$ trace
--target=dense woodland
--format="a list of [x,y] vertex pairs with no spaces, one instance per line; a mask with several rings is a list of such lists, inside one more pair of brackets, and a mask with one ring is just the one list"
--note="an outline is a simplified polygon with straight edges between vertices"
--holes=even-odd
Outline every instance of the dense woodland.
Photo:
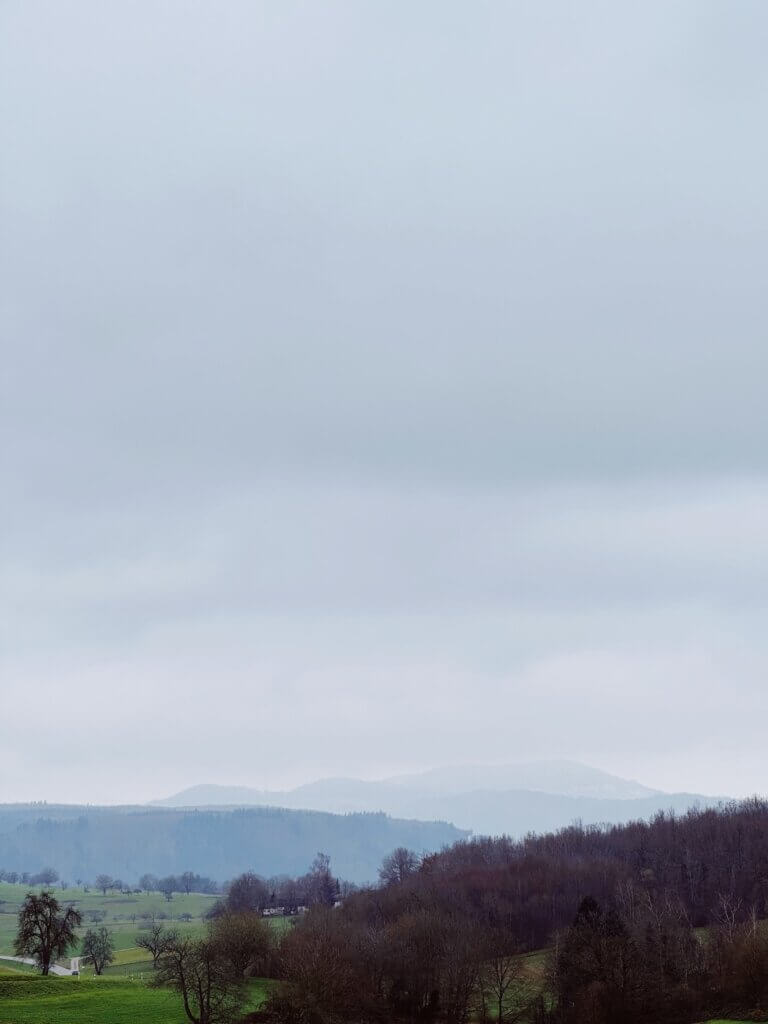
[[[715,810],[693,811],[680,818],[659,815],[654,821],[611,828],[569,828],[560,833],[513,842],[505,838],[467,840],[419,862],[403,850],[385,862],[383,887],[351,896],[337,912],[317,907],[284,941],[279,967],[287,985],[268,1011],[279,1020],[439,1020],[457,1024],[473,1019],[555,1021],[567,1024],[627,1024],[641,1020],[689,1022],[728,1012],[752,1013],[768,1007],[768,931],[763,925],[768,894],[768,803],[752,801]],[[524,952],[547,948],[543,969],[531,974]]]

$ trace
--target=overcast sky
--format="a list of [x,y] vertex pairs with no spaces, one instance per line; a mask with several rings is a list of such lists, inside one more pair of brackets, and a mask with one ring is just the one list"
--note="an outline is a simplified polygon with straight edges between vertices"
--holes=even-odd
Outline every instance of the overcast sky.
[[768,132],[768,6],[761,0],[625,2],[182,0],[4,0],[0,5],[1,548],[0,800],[140,801],[204,781],[279,787],[334,773],[371,777],[448,763],[572,757],[662,788],[737,794],[768,790],[768,414]]

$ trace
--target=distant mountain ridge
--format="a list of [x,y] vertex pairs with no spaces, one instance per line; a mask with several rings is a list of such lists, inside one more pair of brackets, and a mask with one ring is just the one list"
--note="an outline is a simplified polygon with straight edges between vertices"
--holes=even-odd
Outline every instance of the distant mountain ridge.
[[[272,791],[243,786],[226,786],[207,784],[190,787],[170,797],[151,801],[151,805],[164,806],[194,805],[202,801],[213,804],[257,803],[283,801],[282,806],[292,806],[295,798],[321,799],[370,804],[382,795],[407,791],[422,793],[460,794],[480,790],[524,790],[568,796],[629,799],[651,796],[662,792],[581,763],[567,760],[549,760],[498,765],[457,765],[434,768],[420,773],[398,775],[378,780],[366,780],[344,777],[332,777],[300,785],[292,789]],[[342,810],[375,808],[350,806]]]
[[634,780],[628,780],[578,762],[567,760],[534,761],[499,765],[463,765],[435,768],[423,773],[392,777],[389,782],[440,792],[448,789],[455,794],[477,790],[523,790],[544,792],[557,795],[628,799],[651,796],[662,792],[643,785]]
[[399,818],[449,821],[458,827],[483,834],[522,835],[530,831],[546,831],[566,826],[579,819],[584,823],[621,823],[639,818],[647,818],[662,810],[682,812],[694,805],[711,806],[720,802],[720,798],[688,793],[665,793],[576,762],[560,760],[502,765],[449,766],[420,773],[370,781],[348,778],[327,778],[282,791],[269,791],[240,786],[198,785],[152,804],[156,806],[179,807],[253,806],[301,808],[339,813],[383,811]]

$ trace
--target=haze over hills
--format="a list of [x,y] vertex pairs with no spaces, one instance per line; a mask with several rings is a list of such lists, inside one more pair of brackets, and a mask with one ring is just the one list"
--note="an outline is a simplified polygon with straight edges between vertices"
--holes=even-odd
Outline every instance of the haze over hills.
[[336,871],[349,881],[372,881],[384,856],[397,846],[406,846],[420,853],[438,850],[470,833],[521,836],[531,831],[548,832],[574,823],[619,823],[651,817],[660,810],[685,811],[693,805],[715,805],[719,798],[683,793],[665,793],[576,762],[546,761],[501,765],[450,766],[372,781],[350,778],[327,778],[278,792],[239,786],[199,785],[149,805],[104,807],[45,804],[0,805],[0,863],[7,869],[32,872],[50,864],[66,876],[87,878],[104,871],[133,879],[145,872],[165,874],[191,870],[221,880],[251,868],[262,874],[302,873],[319,849],[330,854]]
[[557,829],[579,819],[587,823],[620,822],[649,817],[661,810],[683,811],[695,804],[708,805],[719,803],[719,798],[687,793],[665,793],[576,762],[566,761],[546,761],[501,765],[448,766],[421,773],[370,781],[350,778],[330,778],[304,784],[289,790],[271,791],[238,786],[198,785],[152,804],[165,807],[276,806],[346,813],[364,811],[383,811],[396,817],[447,821],[476,833],[522,835],[529,831]]
[[[288,790],[272,791],[243,786],[200,785],[188,788],[170,797],[151,801],[153,805],[180,806],[205,800],[211,803],[255,802],[267,797],[300,795],[315,799],[347,800],[351,803],[378,798],[378,794],[393,792],[437,793],[442,795],[465,793],[481,789],[499,791],[520,789],[568,796],[609,797],[624,799],[651,796],[662,792],[578,762],[567,760],[542,760],[493,765],[456,765],[437,767],[418,773],[396,775],[379,780],[366,780],[344,777],[323,779],[303,784]],[[349,806],[346,810],[363,808]]]
[[463,793],[480,789],[495,790],[522,789],[569,796],[632,798],[652,795],[659,792],[632,780],[628,780],[579,762],[568,760],[547,760],[496,765],[458,765],[439,767],[420,773],[396,776],[384,781],[422,791]]
[[437,850],[469,833],[518,835],[554,830],[580,820],[585,823],[622,822],[651,817],[660,810],[684,811],[694,804],[716,804],[717,798],[682,793],[668,794],[576,762],[558,760],[500,765],[450,766],[372,781],[350,778],[327,778],[278,792],[239,786],[198,785],[148,806],[105,807],[53,805],[0,805],[0,864],[9,869],[34,871],[49,863],[65,874],[85,878],[103,870],[133,878],[146,871],[162,874],[191,870],[222,880],[250,867],[264,874],[302,872],[319,849],[329,853],[340,876],[362,883],[374,879],[380,860],[396,846],[404,845],[420,853]]
[[303,874],[319,850],[329,854],[334,871],[345,880],[361,883],[374,881],[383,858],[398,846],[405,846],[420,853],[437,851],[467,834],[445,822],[400,821],[379,813],[337,815],[325,812],[259,807],[206,810],[136,807],[106,807],[36,804],[0,804],[0,865],[7,870],[34,872],[51,865],[66,879],[92,879],[103,871],[133,882],[146,872],[164,876],[190,870],[222,882],[250,869],[262,875]]

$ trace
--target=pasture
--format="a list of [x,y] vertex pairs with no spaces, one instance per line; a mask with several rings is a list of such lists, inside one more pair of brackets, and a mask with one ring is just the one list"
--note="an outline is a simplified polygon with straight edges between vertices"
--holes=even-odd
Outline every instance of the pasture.
[[129,1024],[138,1020],[145,1024],[181,1024],[186,1019],[178,998],[170,991],[152,989],[139,983],[116,979],[45,978],[20,974],[13,976],[4,974],[0,979],[0,1024],[101,1024],[105,1021],[115,1024]]
[[[55,894],[61,905],[73,904],[83,915],[83,926],[77,931],[81,938],[89,927],[105,926],[111,932],[116,949],[115,962],[105,973],[115,976],[142,975],[151,970],[149,953],[136,947],[136,939],[146,927],[153,914],[167,926],[190,936],[201,934],[204,928],[204,917],[220,897],[204,894],[175,894],[170,902],[160,893],[141,893],[126,895],[118,893],[85,892],[75,888],[64,890],[54,886]],[[12,955],[19,908],[29,887],[0,883],[0,955]],[[290,918],[267,918],[268,924],[278,932],[291,926]],[[77,955],[80,949],[72,948],[71,955]],[[69,966],[69,958],[62,960],[63,966]],[[93,970],[87,967],[83,970],[86,975]]]
[[[58,977],[43,978],[31,967],[0,961],[0,1024],[115,1024],[184,1024],[186,1019],[178,995],[168,990],[151,988],[146,983],[152,976],[151,956],[134,944],[153,914],[162,918],[165,925],[191,935],[201,934],[205,926],[204,917],[218,897],[201,894],[175,894],[171,901],[156,893],[123,895],[119,893],[84,892],[80,889],[56,890],[55,895],[62,905],[73,903],[83,915],[84,925],[78,932],[82,936],[88,927],[106,926],[112,934],[115,944],[115,961],[100,978],[94,977],[92,968],[84,967],[80,978]],[[0,883],[0,955],[12,955],[17,925],[17,916],[28,887]],[[251,1008],[256,1008],[263,1000],[270,981],[255,981],[251,987]],[[291,926],[287,919],[267,919],[276,931]],[[77,955],[80,949],[72,949],[72,955]],[[68,957],[62,963],[69,965]]]
[[[146,954],[135,948],[136,937],[153,914],[169,926],[186,933],[195,934],[202,931],[204,914],[216,903],[217,896],[192,893],[188,894],[175,894],[171,901],[166,901],[162,894],[148,893],[125,895],[118,893],[85,892],[75,888],[64,890],[54,887],[56,897],[62,905],[72,904],[83,914],[83,927],[77,931],[82,936],[89,927],[107,926],[113,936],[116,950],[121,951],[134,948],[136,961],[147,960]],[[0,883],[0,955],[12,954],[17,925],[18,912],[27,890],[25,886]],[[74,948],[71,953],[75,955],[80,951]]]

